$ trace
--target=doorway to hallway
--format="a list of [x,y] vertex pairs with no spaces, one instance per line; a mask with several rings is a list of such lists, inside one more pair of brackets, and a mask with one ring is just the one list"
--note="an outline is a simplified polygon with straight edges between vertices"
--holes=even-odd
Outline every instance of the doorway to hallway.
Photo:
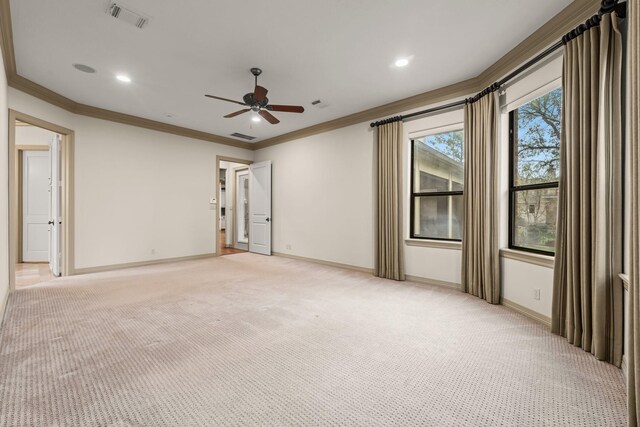
[[68,213],[71,205],[72,186],[69,178],[72,172],[72,161],[73,131],[10,109],[9,149],[11,154],[9,164],[9,220],[10,224],[9,247],[10,271],[10,289],[20,288],[52,280],[62,275],[69,275],[72,270],[72,261],[68,258],[73,249],[69,244],[70,240],[71,224]]

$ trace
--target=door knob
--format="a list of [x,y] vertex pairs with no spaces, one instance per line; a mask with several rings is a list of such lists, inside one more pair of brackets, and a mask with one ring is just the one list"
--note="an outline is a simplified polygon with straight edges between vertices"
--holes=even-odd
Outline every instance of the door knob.
[[50,221],[49,220],[48,225],[55,225],[55,221]]
[[270,222],[270,218],[267,217],[266,220],[266,222]]

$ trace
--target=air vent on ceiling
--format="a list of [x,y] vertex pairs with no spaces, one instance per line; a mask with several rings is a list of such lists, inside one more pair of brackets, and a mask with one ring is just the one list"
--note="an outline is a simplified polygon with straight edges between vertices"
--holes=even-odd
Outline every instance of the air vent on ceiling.
[[149,19],[141,14],[134,12],[114,2],[111,2],[107,10],[107,14],[117,19],[141,29],[148,23]]
[[317,108],[321,108],[320,109],[328,107],[328,104],[327,104],[319,99],[318,99],[311,102],[311,105]]
[[256,137],[251,136],[235,132],[236,133],[231,134],[232,138],[233,137],[239,138],[251,141],[252,140],[256,139]]

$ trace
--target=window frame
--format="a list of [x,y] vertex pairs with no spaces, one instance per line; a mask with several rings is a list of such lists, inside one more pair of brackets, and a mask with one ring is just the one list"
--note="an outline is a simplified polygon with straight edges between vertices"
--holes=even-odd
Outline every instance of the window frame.
[[[515,228],[515,199],[518,192],[530,190],[537,190],[555,188],[559,188],[559,181],[522,185],[515,185],[515,173],[514,169],[515,161],[515,131],[517,130],[516,113],[519,107],[509,111],[509,205],[509,222],[508,245],[509,249],[550,256],[555,257],[555,252],[548,251],[516,245],[514,242]],[[556,236],[557,234],[557,218],[556,220]]]
[[428,133],[422,133],[410,137],[411,150],[409,170],[410,170],[409,189],[409,206],[410,214],[409,233],[410,239],[417,239],[427,241],[461,242],[462,239],[435,237],[428,237],[416,235],[414,227],[415,225],[415,202],[416,198],[434,196],[459,196],[463,195],[464,191],[449,191],[427,192],[414,192],[414,151],[415,145],[414,141],[429,136],[460,131],[464,132],[464,127],[461,125],[453,125],[434,129]]

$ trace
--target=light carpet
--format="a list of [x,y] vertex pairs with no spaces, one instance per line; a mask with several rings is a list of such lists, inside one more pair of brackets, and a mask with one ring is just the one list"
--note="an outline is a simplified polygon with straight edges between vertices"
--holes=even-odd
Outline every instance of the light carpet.
[[65,278],[18,290],[11,295],[7,315],[0,336],[0,426],[519,426],[626,426],[626,395],[621,371],[568,344],[565,339],[551,334],[547,328],[512,311],[453,290],[390,281],[355,272],[279,257],[266,257],[249,253]]

